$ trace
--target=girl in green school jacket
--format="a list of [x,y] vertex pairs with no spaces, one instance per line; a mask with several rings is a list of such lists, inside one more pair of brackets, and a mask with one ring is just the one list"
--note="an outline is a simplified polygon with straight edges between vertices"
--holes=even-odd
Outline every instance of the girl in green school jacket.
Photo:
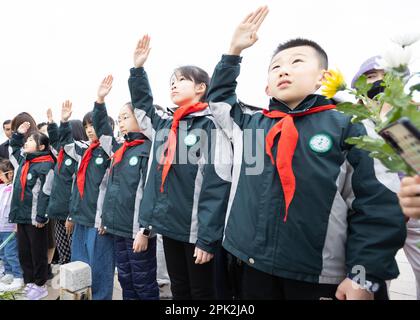
[[49,148],[49,140],[47,136],[38,132],[32,132],[24,144],[24,137],[31,127],[30,122],[24,122],[13,135],[10,144],[12,151],[11,157],[18,165],[15,169],[17,173],[14,183],[14,190],[9,218],[10,222],[18,224],[17,232],[19,257],[26,286],[25,290],[26,296],[29,300],[38,300],[47,296],[48,292],[45,284],[47,280],[48,268],[48,259],[47,255],[48,245],[47,230],[45,226],[48,221],[46,212],[51,191],[48,187],[49,182],[53,177],[53,170],[55,162]]

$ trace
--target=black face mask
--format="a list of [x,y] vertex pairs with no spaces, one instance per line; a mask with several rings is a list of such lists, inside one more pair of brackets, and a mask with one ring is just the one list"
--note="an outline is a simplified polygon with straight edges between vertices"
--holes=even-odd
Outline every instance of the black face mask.
[[375,81],[372,85],[372,88],[369,90],[367,94],[370,99],[372,99],[377,95],[380,93],[384,92],[385,87],[382,86],[383,81],[381,80],[377,80],[379,81]]

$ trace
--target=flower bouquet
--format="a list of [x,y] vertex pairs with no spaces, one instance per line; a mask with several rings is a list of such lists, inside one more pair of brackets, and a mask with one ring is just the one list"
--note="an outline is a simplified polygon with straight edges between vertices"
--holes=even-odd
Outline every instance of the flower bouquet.
[[[420,129],[420,113],[417,105],[413,99],[413,93],[420,90],[420,84],[414,85],[407,89],[407,84],[412,77],[420,73],[409,74],[409,65],[412,59],[412,45],[420,39],[420,35],[412,34],[392,39],[393,43],[391,48],[384,54],[378,63],[385,72],[381,85],[383,90],[374,97],[367,96],[373,85],[369,83],[365,75],[360,76],[354,84],[354,89],[348,87],[341,72],[337,70],[329,70],[324,79],[322,94],[329,98],[333,98],[338,91],[346,91],[356,98],[357,103],[344,102],[337,104],[337,110],[352,117],[351,121],[355,123],[369,121],[377,133],[390,124],[404,117],[408,118],[416,128]],[[346,142],[369,152],[371,157],[379,159],[389,171],[403,173],[407,175],[415,175],[414,170],[406,164],[396,151],[380,136],[374,137],[368,135],[346,139]],[[389,109],[385,117],[382,116],[384,108]]]

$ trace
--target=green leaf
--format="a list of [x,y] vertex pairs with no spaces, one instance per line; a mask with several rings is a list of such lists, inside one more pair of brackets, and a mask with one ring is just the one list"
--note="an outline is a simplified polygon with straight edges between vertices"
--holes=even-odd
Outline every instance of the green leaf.
[[394,107],[399,108],[397,107],[404,108],[411,104],[412,97],[404,92],[404,83],[402,79],[398,77],[396,77],[391,74],[387,74],[384,79],[385,87],[384,94],[382,97],[383,101],[388,103]]
[[406,107],[408,108],[402,110],[401,115],[401,117],[406,117],[410,119],[410,120],[416,128],[420,130],[420,112],[417,106],[413,104],[410,105]]
[[8,291],[0,293],[0,300],[15,300],[19,297],[18,296],[24,295],[23,294],[22,290],[19,290],[15,291]]
[[374,138],[364,135],[366,136],[355,137],[351,137],[346,139],[346,142],[350,144],[356,145],[356,147],[358,147],[368,151],[378,151],[384,153],[388,155],[392,155],[395,154],[394,150],[381,138]]
[[376,132],[378,132],[390,124],[396,121],[402,117],[402,108],[398,107],[394,107],[388,112],[387,117],[387,119],[381,124],[380,124],[375,128]]
[[410,94],[411,96],[413,92],[416,91],[420,91],[420,83],[415,85],[414,85],[410,87]]
[[370,151],[369,156],[376,159],[380,160],[385,167],[391,172],[403,172],[407,174],[411,174],[412,170],[404,161],[395,151],[392,147],[385,142],[382,138],[376,139],[369,136],[362,136],[358,137],[353,137],[346,139],[346,143],[354,145],[358,148],[363,150]]
[[[347,102],[338,104],[336,109],[352,117],[353,123],[368,119],[375,124],[375,131],[378,132],[386,126],[396,121],[402,117],[407,117],[416,127],[420,129],[420,113],[418,107],[413,103],[412,95],[414,91],[420,91],[420,83],[411,87],[408,95],[404,89],[406,81],[402,74],[397,72],[387,72],[383,80],[384,92],[379,94],[373,99],[367,98],[367,94],[373,85],[367,83],[367,77],[361,76],[355,84],[356,90],[349,90],[364,105]],[[402,172],[410,175],[414,173],[412,169],[408,166],[395,150],[381,138],[374,138],[367,136],[347,138],[346,142],[353,145],[357,148],[368,151],[370,157],[380,160],[387,169],[392,172]],[[386,120],[382,120],[380,116],[380,109],[385,103],[392,107],[388,113]]]
[[367,92],[372,88],[373,84],[368,84],[366,75],[363,75],[359,77],[359,78],[355,83],[355,88],[357,89],[358,95],[360,95],[367,96]]
[[362,120],[366,119],[370,119],[374,115],[364,106],[359,104],[355,104],[348,102],[342,102],[344,103],[339,103],[337,106],[337,110],[344,113],[345,114],[353,117],[352,121],[353,123],[362,121]]

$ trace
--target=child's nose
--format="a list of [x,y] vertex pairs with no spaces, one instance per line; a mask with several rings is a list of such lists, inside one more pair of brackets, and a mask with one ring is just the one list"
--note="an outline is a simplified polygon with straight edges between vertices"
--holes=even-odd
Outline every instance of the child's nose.
[[285,67],[281,67],[279,71],[279,76],[282,77],[288,75],[288,71]]
[[288,75],[289,73],[289,68],[288,66],[283,64],[284,65],[282,65],[278,68],[278,72],[279,76]]

